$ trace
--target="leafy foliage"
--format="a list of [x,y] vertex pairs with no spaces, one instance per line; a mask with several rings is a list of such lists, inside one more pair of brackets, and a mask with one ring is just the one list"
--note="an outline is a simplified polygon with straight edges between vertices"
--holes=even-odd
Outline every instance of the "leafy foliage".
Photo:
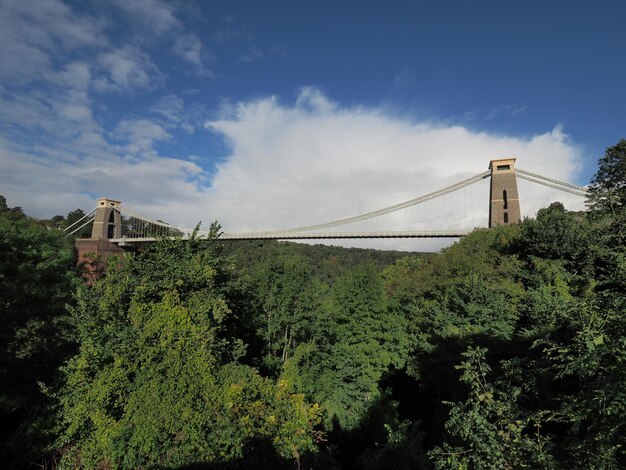
[[611,147],[607,148],[605,155],[599,160],[598,169],[593,179],[589,189],[590,195],[590,206],[592,210],[607,213],[614,215],[626,206],[626,139],[621,139],[617,144]]
[[164,241],[141,255],[120,260],[109,267],[107,277],[90,288],[82,287],[73,315],[80,342],[80,353],[65,367],[66,387],[61,391],[63,434],[58,444],[65,449],[64,462],[67,467],[78,464],[90,467],[105,465],[120,468],[187,465],[204,462],[221,462],[241,457],[246,443],[253,438],[268,438],[281,458],[297,460],[302,452],[313,450],[313,427],[318,419],[318,407],[307,404],[302,396],[289,393],[285,384],[260,377],[253,369],[235,362],[241,352],[242,344],[225,336],[224,319],[234,314],[228,306],[227,290],[228,272],[217,254],[214,240],[194,240]]
[[357,426],[367,410],[380,396],[378,384],[384,372],[391,366],[401,367],[408,348],[405,320],[399,315],[388,312],[381,279],[372,266],[363,266],[338,280],[324,306],[323,317],[316,335],[298,347],[291,362],[286,365],[284,377],[288,378],[315,401],[321,404],[325,412],[325,422],[329,429],[334,421],[344,429],[351,429]]
[[447,443],[441,447],[437,447],[430,453],[435,463],[436,468],[471,468],[475,469],[514,468],[554,468],[554,461],[547,450],[548,439],[541,434],[541,414],[529,417],[516,405],[522,392],[520,387],[512,386],[505,381],[497,386],[489,383],[488,376],[492,371],[486,360],[486,349],[470,347],[463,355],[465,361],[457,368],[462,370],[461,381],[469,387],[469,395],[464,403],[451,403],[450,417],[445,426],[450,435],[463,445],[454,447]]
[[621,139],[617,144],[606,149],[605,155],[599,160],[597,172],[589,189],[590,196],[588,202],[592,216],[596,222],[603,230],[602,237],[613,243],[622,244],[626,243],[626,139]]
[[261,335],[265,351],[264,366],[275,374],[279,373],[281,367],[293,354],[298,345],[313,335],[315,312],[319,309],[320,299],[319,293],[324,289],[312,277],[310,267],[306,259],[300,256],[283,255],[260,263],[253,273],[252,280],[258,299],[261,315],[258,331]]
[[46,230],[20,212],[7,207],[3,197],[0,201],[0,337],[0,452],[0,459],[5,467],[23,467],[25,462],[39,460],[50,438],[51,424],[51,403],[44,393],[46,387],[50,387],[56,378],[55,371],[72,349],[65,309],[65,304],[71,301],[72,290],[78,281],[73,272],[73,254],[71,246],[65,243],[58,231]]
[[[376,270],[381,271],[393,263],[406,257],[406,252],[356,248],[346,248],[328,245],[312,245],[300,243],[269,241],[222,241],[224,254],[232,256],[237,260],[237,265],[242,272],[256,271],[259,266],[278,257],[297,257],[306,261],[310,271],[310,275],[327,285],[333,284],[339,277],[351,271],[358,266],[367,264],[375,266]],[[430,256],[428,253],[410,253],[416,257]]]

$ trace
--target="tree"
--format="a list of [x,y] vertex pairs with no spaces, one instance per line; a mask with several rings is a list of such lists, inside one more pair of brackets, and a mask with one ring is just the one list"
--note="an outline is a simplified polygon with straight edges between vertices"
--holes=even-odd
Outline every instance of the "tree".
[[525,262],[524,279],[526,286],[534,288],[548,280],[544,278],[538,279],[546,273],[545,268],[550,264],[556,269],[556,265],[561,265],[568,274],[570,284],[582,294],[589,289],[590,282],[593,277],[593,265],[598,249],[597,245],[594,241],[597,237],[587,217],[581,217],[575,213],[566,211],[560,203],[553,203],[548,208],[540,209],[535,219],[527,219],[521,225],[517,236],[512,242],[510,251],[518,256]]
[[[567,426],[567,433],[562,446],[566,452],[563,460],[570,468],[624,468],[626,464],[626,366],[626,321],[624,315],[626,300],[623,289],[611,292],[602,292],[591,302],[585,302],[572,312],[571,326],[575,333],[567,337],[548,336],[537,344],[546,351],[545,368],[555,372],[555,380],[579,384],[578,386],[558,397],[560,407],[555,421]],[[622,270],[626,275],[626,264],[622,263]]]
[[[288,393],[288,384],[261,377],[255,369],[237,362],[244,349],[240,341],[227,335],[225,318],[236,315],[229,307],[228,295],[229,270],[218,252],[214,226],[210,240],[163,240],[144,253],[113,261],[105,278],[79,291],[77,307],[72,311],[81,349],[65,368],[65,385],[60,393],[62,435],[58,442],[66,466],[133,468],[146,467],[178,467],[195,464],[226,463],[242,458],[268,460],[267,449],[279,460],[298,461],[303,453],[314,450],[313,429],[319,418],[319,407],[307,403],[302,395]],[[255,440],[270,443],[246,456],[247,445]]]
[[590,208],[594,211],[598,211],[604,213],[615,214],[623,210],[626,205],[626,139],[621,139],[617,144],[606,149],[605,155],[600,159],[597,172],[592,180],[589,190],[590,195],[589,200]]
[[8,207],[5,196],[0,195],[0,213],[3,213],[5,217],[15,220],[25,218],[25,215],[22,207]]
[[514,333],[519,316],[518,305],[523,292],[519,278],[522,265],[518,259],[507,254],[511,243],[520,229],[518,225],[497,227],[489,230],[474,232],[436,256],[399,261],[383,273],[391,305],[406,318],[414,340],[412,347],[416,353],[409,363],[409,373],[418,378],[420,374],[417,364],[423,355],[430,352],[440,343],[450,343],[455,339],[466,340],[476,335],[482,335],[509,339]]
[[51,387],[57,376],[57,367],[66,359],[72,348],[65,304],[72,302],[72,292],[78,280],[74,273],[74,259],[72,247],[55,231],[48,231],[26,216],[17,217],[13,211],[0,212],[0,421],[0,459],[5,467],[24,468],[30,461],[38,461],[51,439],[51,402],[44,392],[46,387]]
[[606,149],[605,155],[600,159],[598,169],[589,189],[590,195],[587,202],[591,210],[591,215],[599,226],[598,235],[606,238],[609,243],[623,245],[626,241],[626,139],[621,139],[617,144]]
[[[85,216],[85,212],[79,208],[72,211],[70,211],[65,219],[64,226],[66,228],[71,226],[77,222]],[[92,229],[91,225],[87,225],[81,228],[77,232],[73,234],[73,238],[89,238],[91,235]],[[83,221],[73,226],[69,232],[79,229],[80,226],[86,222],[84,219]]]
[[470,347],[463,355],[466,360],[456,368],[462,371],[460,381],[470,388],[466,402],[451,403],[450,418],[445,426],[449,434],[447,439],[457,445],[452,445],[446,442],[442,447],[437,447],[429,454],[439,470],[454,468],[483,470],[517,468],[554,468],[554,462],[549,451],[549,439],[540,433],[541,414],[530,417],[518,407],[517,401],[521,393],[521,388],[507,383],[494,384],[489,381],[489,374],[493,371],[486,360],[487,349]]
[[282,255],[260,262],[252,273],[252,280],[261,315],[258,331],[264,342],[264,366],[274,373],[279,374],[282,366],[301,342],[307,341],[311,338],[314,312],[319,309],[322,287],[313,280],[309,263],[302,256],[292,255]]
[[334,286],[324,307],[318,314],[316,335],[307,343],[301,344],[296,350],[292,360],[287,362],[283,376],[295,384],[297,390],[303,391],[315,401],[320,403],[324,409],[326,428],[333,428],[333,422],[337,422],[342,429],[354,429],[366,415],[367,411],[381,395],[379,382],[383,374],[393,366],[401,368],[409,349],[409,339],[406,322],[402,316],[388,310],[381,278],[372,265],[366,265],[357,268],[340,278]]

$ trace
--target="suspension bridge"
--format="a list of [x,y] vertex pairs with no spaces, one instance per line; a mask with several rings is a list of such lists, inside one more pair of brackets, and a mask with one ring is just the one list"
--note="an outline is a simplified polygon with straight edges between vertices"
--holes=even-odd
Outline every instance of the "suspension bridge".
[[[517,182],[518,178],[582,197],[588,196],[586,188],[516,168],[514,158],[491,160],[488,170],[477,174],[435,191],[386,207],[353,216],[316,224],[271,231],[230,233],[226,232],[219,235],[220,240],[288,240],[343,239],[410,238],[458,238],[467,235],[471,230],[388,231],[326,231],[339,227],[376,218],[431,201],[475,184],[490,177],[489,216],[489,227],[521,222],[521,215]],[[165,237],[176,237],[189,238],[195,229],[175,226],[163,221],[150,218],[127,208],[119,201],[103,198],[98,200],[98,205],[81,219],[64,230],[70,235],[91,224],[92,232],[91,241],[105,242],[119,246],[130,246],[134,244],[149,243]],[[99,247],[102,252],[102,244],[92,244],[78,251]],[[207,236],[208,232],[199,231],[195,236]]]

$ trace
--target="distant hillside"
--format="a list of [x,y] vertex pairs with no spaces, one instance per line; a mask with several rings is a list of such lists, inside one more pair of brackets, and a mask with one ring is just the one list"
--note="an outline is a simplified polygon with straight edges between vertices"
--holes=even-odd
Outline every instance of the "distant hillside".
[[288,242],[271,241],[224,241],[224,254],[234,256],[240,268],[251,268],[266,259],[282,255],[297,255],[307,258],[320,278],[325,281],[329,281],[358,265],[370,264],[380,271],[402,258],[431,256],[433,253],[409,252],[356,248],[348,248],[318,244],[314,245]]

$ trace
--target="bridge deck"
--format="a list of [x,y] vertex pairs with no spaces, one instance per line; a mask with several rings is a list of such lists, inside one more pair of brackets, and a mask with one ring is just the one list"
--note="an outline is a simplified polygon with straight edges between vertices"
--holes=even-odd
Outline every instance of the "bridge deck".
[[[406,231],[384,232],[338,232],[316,233],[261,232],[259,233],[224,233],[218,238],[221,240],[298,240],[321,239],[369,239],[392,238],[459,238],[471,233],[466,230],[461,231],[457,230],[455,231]],[[152,242],[158,239],[154,237],[146,237],[142,238],[125,238],[111,239],[110,242],[119,244]]]

